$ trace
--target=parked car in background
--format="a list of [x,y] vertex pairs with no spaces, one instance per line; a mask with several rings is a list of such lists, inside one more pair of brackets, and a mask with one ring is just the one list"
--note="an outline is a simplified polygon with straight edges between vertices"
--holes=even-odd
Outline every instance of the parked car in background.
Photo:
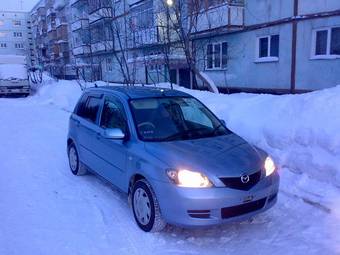
[[85,90],[70,118],[67,146],[70,167],[73,174],[81,175],[89,171],[100,175],[128,195],[136,222],[143,231],[160,231],[167,223],[187,227],[216,225],[232,221],[246,219],[266,210],[273,206],[277,200],[279,177],[274,162],[267,153],[251,145],[228,129],[223,121],[219,120],[206,106],[190,95],[179,91],[139,87],[101,87]]
[[0,95],[20,95],[27,96],[30,94],[31,90],[26,63],[26,59],[25,56],[11,55],[0,55]]

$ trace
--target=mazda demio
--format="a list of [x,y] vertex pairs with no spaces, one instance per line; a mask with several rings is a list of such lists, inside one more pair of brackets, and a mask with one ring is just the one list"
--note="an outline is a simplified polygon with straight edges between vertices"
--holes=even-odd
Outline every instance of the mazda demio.
[[185,227],[208,226],[247,219],[270,208],[276,203],[279,185],[279,176],[273,160],[266,152],[250,144],[227,128],[227,124],[218,118],[198,100],[189,94],[175,90],[155,88],[110,86],[106,87],[90,88],[84,92],[70,117],[67,147],[70,169],[74,175],[82,175],[88,172],[97,174],[127,194],[137,225],[146,232],[163,230],[167,223]]

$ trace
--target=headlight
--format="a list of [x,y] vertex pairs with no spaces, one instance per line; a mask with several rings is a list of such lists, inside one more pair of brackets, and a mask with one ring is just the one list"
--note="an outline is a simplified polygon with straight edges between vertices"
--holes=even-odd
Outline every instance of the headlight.
[[275,171],[276,167],[274,162],[272,158],[268,156],[265,161],[264,166],[266,172],[266,176],[269,176]]
[[196,172],[184,169],[176,170],[170,169],[172,170],[167,170],[167,174],[171,181],[172,181],[177,185],[181,187],[200,188],[212,187],[212,184],[208,178],[203,174],[199,172]]

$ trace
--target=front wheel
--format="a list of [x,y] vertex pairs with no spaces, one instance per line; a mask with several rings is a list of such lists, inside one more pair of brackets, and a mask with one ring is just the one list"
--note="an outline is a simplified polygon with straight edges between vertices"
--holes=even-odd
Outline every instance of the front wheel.
[[143,231],[148,232],[158,232],[164,229],[166,225],[165,221],[163,220],[161,215],[159,206],[158,201],[150,184],[145,180],[143,179],[136,182],[133,187],[132,196],[132,208],[135,220],[137,224]]

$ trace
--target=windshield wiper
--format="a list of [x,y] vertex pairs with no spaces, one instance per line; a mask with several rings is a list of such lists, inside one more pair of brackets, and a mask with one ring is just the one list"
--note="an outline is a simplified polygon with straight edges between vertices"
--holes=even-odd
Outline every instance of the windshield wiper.
[[[202,136],[194,137],[193,135],[195,132],[203,130],[206,130],[206,128],[197,128],[195,129],[191,129],[182,131],[171,135],[161,140],[164,141],[168,141],[175,140],[179,138],[184,138],[186,135],[186,137],[195,138],[199,138]],[[203,135],[202,137],[204,137]]]
[[162,141],[168,141],[175,140],[182,137],[184,134],[183,132],[179,132],[177,133],[176,133],[162,139]]
[[213,135],[217,132],[215,131],[218,131],[220,127],[225,126],[221,123],[215,127],[211,132],[212,136]]

